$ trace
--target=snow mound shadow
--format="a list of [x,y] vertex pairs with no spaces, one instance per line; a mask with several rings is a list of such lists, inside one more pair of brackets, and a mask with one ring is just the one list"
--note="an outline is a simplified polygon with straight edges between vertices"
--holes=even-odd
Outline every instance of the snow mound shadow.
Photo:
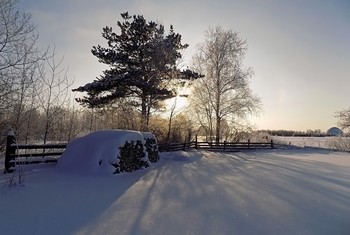
[[178,162],[191,163],[198,160],[203,157],[203,153],[202,153],[198,151],[176,151],[174,152],[166,152],[160,153],[160,159],[166,161],[173,161]]

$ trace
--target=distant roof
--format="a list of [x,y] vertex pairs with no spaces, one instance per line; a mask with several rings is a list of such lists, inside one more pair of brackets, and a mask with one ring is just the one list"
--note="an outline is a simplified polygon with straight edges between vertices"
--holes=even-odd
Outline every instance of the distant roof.
[[331,127],[333,128],[328,129],[326,133],[328,136],[341,136],[343,135],[343,131],[340,129],[336,127]]

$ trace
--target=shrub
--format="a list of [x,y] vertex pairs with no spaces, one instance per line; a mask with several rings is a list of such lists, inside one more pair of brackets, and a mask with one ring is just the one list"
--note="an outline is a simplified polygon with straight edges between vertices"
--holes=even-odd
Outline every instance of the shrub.
[[115,173],[128,172],[132,172],[142,168],[145,167],[145,168],[149,166],[148,160],[144,151],[144,148],[143,143],[139,140],[135,141],[137,142],[133,141],[130,142],[126,141],[125,145],[119,148],[120,150],[118,157],[119,161],[118,163],[113,164],[113,165],[116,169]]
[[156,162],[160,159],[159,158],[158,146],[155,138],[145,138],[145,144],[146,150],[148,154],[148,158],[150,162]]

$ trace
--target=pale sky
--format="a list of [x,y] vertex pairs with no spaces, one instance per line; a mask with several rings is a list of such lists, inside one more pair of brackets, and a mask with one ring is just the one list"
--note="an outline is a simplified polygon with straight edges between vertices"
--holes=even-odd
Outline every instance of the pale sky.
[[264,110],[261,117],[252,119],[258,129],[282,129],[295,130],[320,129],[324,131],[338,123],[334,115],[335,111],[350,107],[350,1],[344,0],[208,0],[201,1],[189,0],[135,0],[20,0],[20,10],[30,12],[40,34],[40,45],[55,45],[57,53],[65,58],[65,63],[69,68],[69,76],[76,78],[74,88],[92,81],[101,74],[104,68],[91,53],[92,46],[105,45],[105,41],[101,35],[103,27],[110,26],[117,30],[116,21],[121,20],[120,13],[128,11],[130,15],[141,14],[149,21],[154,21],[164,24],[167,30],[172,23],[176,32],[182,35],[183,43],[187,43],[191,46],[184,52],[184,61],[189,63],[198,43],[202,42],[205,30],[218,25],[239,32],[241,37],[247,40],[248,50],[245,61],[245,65],[253,68],[255,74],[251,80],[251,88],[261,98]]

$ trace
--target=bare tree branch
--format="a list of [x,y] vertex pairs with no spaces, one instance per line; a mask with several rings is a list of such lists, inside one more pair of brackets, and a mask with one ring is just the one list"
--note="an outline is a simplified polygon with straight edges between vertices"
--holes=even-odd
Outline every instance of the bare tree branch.
[[193,96],[192,100],[194,104],[197,117],[201,119],[202,124],[204,115],[208,126],[214,126],[215,121],[216,141],[220,141],[221,135],[222,122],[225,121],[233,120],[237,117],[244,119],[249,115],[260,111],[260,99],[254,95],[249,87],[249,80],[253,73],[251,68],[245,68],[242,62],[247,48],[246,41],[241,39],[237,33],[230,30],[226,31],[219,27],[209,29],[206,34],[205,42],[198,46],[198,52],[194,57],[193,61],[195,68],[200,73],[205,74],[205,77],[201,79],[194,84]]

